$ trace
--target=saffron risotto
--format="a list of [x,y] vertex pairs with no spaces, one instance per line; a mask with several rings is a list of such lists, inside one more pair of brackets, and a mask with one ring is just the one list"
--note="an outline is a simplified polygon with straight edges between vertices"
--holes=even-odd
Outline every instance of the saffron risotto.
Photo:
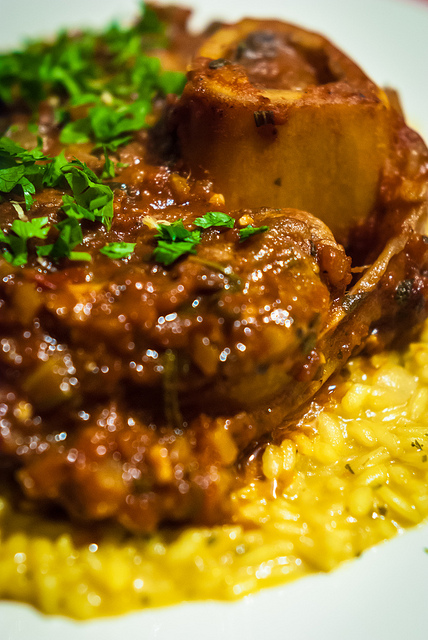
[[315,571],[329,571],[342,562],[356,557],[369,547],[394,536],[425,519],[428,512],[428,332],[427,323],[418,342],[411,343],[404,352],[387,352],[368,358],[359,357],[352,360],[341,374],[340,399],[336,394],[322,407],[307,414],[295,429],[290,429],[282,442],[268,445],[263,454],[264,479],[256,479],[233,494],[236,525],[196,528],[144,537],[133,536],[115,527],[93,533],[93,540],[64,521],[46,518],[35,511],[17,510],[5,494],[0,499],[0,597],[32,603],[43,612],[81,618],[118,614],[134,609],[197,599],[235,599],[264,587],[285,582]]

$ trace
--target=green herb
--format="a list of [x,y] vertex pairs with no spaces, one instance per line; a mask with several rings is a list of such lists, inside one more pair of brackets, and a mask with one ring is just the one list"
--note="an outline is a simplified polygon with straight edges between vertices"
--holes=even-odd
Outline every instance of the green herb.
[[39,257],[48,257],[53,260],[57,260],[61,258],[68,258],[72,260],[76,260],[91,261],[91,254],[84,252],[73,252],[74,247],[81,243],[83,239],[82,230],[78,221],[74,218],[68,218],[53,226],[59,231],[59,235],[55,243],[37,247],[37,253]]
[[33,106],[51,95],[72,98],[76,103],[89,96],[100,96],[108,84],[114,85],[113,76],[120,71],[125,76],[130,74],[136,57],[148,58],[143,51],[166,44],[164,26],[152,9],[142,5],[141,17],[134,26],[123,28],[114,24],[103,33],[98,34],[88,31],[79,33],[78,37],[61,33],[53,43],[33,42],[25,50],[0,55],[0,99],[9,104],[18,99],[24,100]]
[[3,253],[4,258],[14,266],[20,266],[27,263],[28,258],[27,241],[31,238],[38,238],[45,239],[49,231],[48,221],[48,217],[39,217],[28,221],[18,220],[14,220],[11,226],[10,232],[7,234],[0,230],[0,241],[8,246]]
[[117,59],[123,61],[138,54],[143,46],[154,48],[165,48],[167,41],[165,37],[165,26],[159,19],[156,12],[150,7],[141,2],[141,15],[135,25],[130,28],[124,28],[116,22],[112,23],[103,36],[103,41],[108,48],[111,54]]
[[45,160],[48,158],[43,153],[39,146],[32,150],[28,150],[22,147],[7,137],[2,137],[0,140],[0,155],[13,158],[24,163],[33,163],[38,160]]
[[129,257],[133,252],[137,243],[119,242],[111,242],[100,249],[100,253],[112,259],[121,259]]
[[66,186],[66,182],[64,177],[63,168],[64,167],[69,164],[69,163],[65,156],[64,152],[63,150],[60,154],[55,157],[44,167],[43,182],[43,187],[49,187]]
[[157,245],[154,250],[153,255],[156,261],[168,266],[180,258],[187,254],[196,254],[196,246],[200,241],[200,232],[196,230],[191,231],[185,228],[181,219],[168,225],[162,224],[158,224],[158,232],[155,237],[157,240]]
[[165,95],[170,94],[175,94],[180,95],[182,92],[187,79],[185,74],[175,71],[163,71],[159,76],[157,84],[159,88]]
[[194,222],[195,226],[200,227],[206,229],[213,227],[225,227],[232,228],[236,220],[227,214],[220,212],[207,212],[203,217],[196,218]]
[[355,474],[354,470],[352,468],[348,462],[345,466],[345,470],[346,468],[351,474]]
[[16,191],[21,192],[24,198],[27,211],[31,206],[33,202],[33,196],[36,190],[36,186],[41,186],[45,167],[42,165],[37,165],[36,162],[42,160],[48,160],[39,147],[30,151],[21,147],[6,137],[0,138],[0,192],[9,193]]
[[[196,247],[200,242],[202,233],[198,230],[191,231],[185,228],[181,219],[169,225],[163,224],[158,225],[158,233],[155,237],[157,240],[157,245],[153,254],[156,261],[160,262],[168,266],[180,258],[187,254],[196,254]],[[221,226],[232,227],[235,221],[232,217],[220,212],[208,212],[207,214],[195,220],[194,224],[204,229]],[[264,226],[258,228],[249,226],[240,231],[240,241],[244,240],[252,235],[266,231],[270,227]]]
[[[48,256],[53,260],[64,257],[74,260],[90,260],[90,254],[71,251],[74,247],[82,241],[82,232],[78,220],[83,219],[100,222],[110,229],[113,216],[113,193],[110,187],[106,185],[83,163],[77,160],[68,163],[63,152],[52,160],[43,155],[38,147],[31,151],[24,149],[7,138],[1,138],[0,143],[0,190],[4,193],[9,193],[19,186],[23,192],[27,209],[31,206],[36,189],[55,186],[70,187],[72,195],[64,194],[62,208],[68,219],[54,226],[60,231],[58,239],[53,245],[39,246],[37,252],[39,256]],[[48,218],[35,218],[30,221],[15,220],[8,234],[1,230],[0,240],[7,245],[3,252],[4,257],[15,266],[25,265],[28,259],[27,240],[33,237],[45,239],[49,231]],[[42,159],[45,164],[35,164]]]
[[184,241],[189,243],[198,244],[200,241],[200,232],[196,230],[192,231],[185,228],[182,220],[181,219],[170,224],[158,224],[158,233],[155,237],[168,242]]
[[115,177],[115,165],[113,161],[109,158],[108,153],[106,146],[103,146],[103,150],[105,162],[103,170],[101,174],[101,178],[104,179],[110,179]]
[[89,118],[82,118],[80,119],[67,123],[62,130],[60,136],[60,142],[65,145],[78,144],[83,144],[90,141],[91,128]]
[[146,118],[151,109],[151,100],[137,100],[128,105],[124,104],[116,107],[99,104],[89,109],[89,116],[69,123],[63,128],[59,140],[64,144],[78,144],[92,141],[102,146],[106,146],[113,151],[130,140],[130,133],[146,127]]
[[2,55],[0,59],[0,96],[3,101],[10,104],[16,99],[21,99],[33,105],[48,97],[49,93],[62,94],[66,92],[72,94],[79,90],[79,81],[92,73],[89,67],[89,59],[93,56],[94,42],[90,42],[85,38],[80,42],[74,41],[64,34],[60,34],[55,43],[51,46],[40,43],[32,43],[25,50]]
[[254,235],[257,234],[267,231],[270,228],[266,225],[258,227],[253,227],[249,225],[248,226],[240,230],[240,240],[241,242]]
[[108,185],[104,185],[101,181],[86,165],[76,160],[62,167],[62,171],[73,193],[73,198],[66,196],[63,197],[63,209],[67,216],[75,218],[85,218],[92,221],[96,220],[105,225],[110,230],[113,217],[113,192]]
[[[146,118],[151,109],[152,101],[156,94],[181,93],[186,79],[185,73],[162,70],[160,60],[144,53],[166,45],[165,26],[158,18],[154,10],[142,4],[140,18],[134,26],[123,28],[114,24],[103,33],[81,32],[78,37],[61,33],[53,43],[36,42],[31,44],[24,50],[0,56],[0,100],[10,105],[19,99],[36,108],[42,100],[55,96],[59,104],[56,108],[58,123],[64,126],[59,138],[63,144],[79,144],[91,141],[98,145],[107,145],[112,152],[129,140],[133,132],[147,126]],[[72,107],[88,104],[87,116],[76,120],[72,118]]]
[[423,448],[423,444],[420,444],[416,438],[413,442],[412,440],[411,446],[416,448],[418,450],[416,451],[421,451]]
[[171,242],[160,240],[154,250],[153,255],[156,261],[168,266],[180,258],[189,253],[194,254],[196,253],[196,245],[185,241],[177,241]]
[[107,144],[112,145],[116,148],[124,141],[129,140],[129,134],[147,126],[146,119],[151,110],[151,102],[146,99],[134,100],[131,104],[120,106],[116,109],[102,105],[90,109],[89,113],[89,117],[95,141]]

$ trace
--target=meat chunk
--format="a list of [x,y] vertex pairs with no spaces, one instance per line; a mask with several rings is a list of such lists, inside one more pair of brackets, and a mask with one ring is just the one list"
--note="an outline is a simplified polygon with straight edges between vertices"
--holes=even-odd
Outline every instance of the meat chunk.
[[[167,268],[153,261],[156,230],[142,223],[137,212],[134,222],[135,255],[126,262],[112,261],[94,252],[101,238],[91,240],[94,257],[91,268],[73,267],[47,272],[39,267],[19,269],[1,282],[3,428],[0,443],[2,457],[17,468],[17,477],[28,497],[60,503],[75,518],[94,520],[113,518],[135,531],[153,530],[160,522],[187,521],[212,524],[228,517],[228,494],[235,477],[237,456],[257,437],[278,427],[282,421],[312,396],[333,371],[366,342],[377,323],[389,320],[395,331],[403,329],[398,320],[413,313],[416,321],[424,312],[426,281],[419,267],[428,261],[424,242],[403,240],[374,270],[377,286],[369,286],[370,275],[350,289],[350,260],[321,221],[302,211],[261,209],[233,212],[234,228],[211,228],[203,232],[196,254],[188,255]],[[205,203],[181,207],[183,226],[191,230]],[[177,206],[161,211],[164,222],[177,221]],[[401,282],[413,279],[404,299],[396,298]],[[242,241],[242,229],[249,226],[259,231]]]
[[[234,472],[227,469],[244,446],[269,426],[251,418],[252,409],[265,407],[295,380],[310,355],[314,365],[306,375],[306,383],[318,377],[323,355],[316,353],[317,342],[350,279],[350,262],[327,228],[311,215],[291,210],[260,210],[234,213],[236,228],[213,228],[204,232],[196,255],[191,255],[167,269],[141,257],[153,251],[155,232],[144,225],[138,236],[138,254],[127,264],[118,265],[100,257],[90,276],[81,268],[42,274],[30,269],[20,270],[2,286],[3,306],[3,350],[5,419],[10,426],[2,432],[2,452],[24,468],[18,473],[23,488],[31,497],[57,500],[77,516],[91,518],[115,517],[134,529],[152,529],[160,519],[216,521],[215,510],[228,510],[223,495]],[[240,239],[242,225],[265,229],[244,240]],[[185,227],[192,227],[196,215],[189,211],[183,218]],[[24,299],[28,304],[23,316]]]

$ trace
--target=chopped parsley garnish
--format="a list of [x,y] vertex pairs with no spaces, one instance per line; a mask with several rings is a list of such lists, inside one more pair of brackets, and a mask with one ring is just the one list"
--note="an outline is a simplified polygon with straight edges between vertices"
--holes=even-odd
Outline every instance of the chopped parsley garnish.
[[200,232],[196,230],[192,231],[185,228],[182,220],[181,219],[170,224],[158,224],[158,233],[155,237],[167,242],[175,242],[182,241],[190,243],[197,244],[200,242]]
[[27,241],[31,238],[36,238],[45,239],[49,231],[48,221],[48,217],[41,217],[26,221],[18,219],[13,221],[9,234],[6,234],[0,230],[0,241],[8,247],[3,251],[3,255],[6,260],[14,266],[20,266],[27,263],[28,256]]
[[[106,228],[110,229],[113,216],[113,192],[109,186],[104,184],[85,164],[77,160],[68,162],[62,153],[52,160],[43,155],[39,149],[28,151],[6,138],[0,138],[0,192],[11,193],[19,186],[22,190],[27,210],[31,207],[36,190],[46,187],[61,186],[70,188],[71,194],[64,194],[62,209],[68,218],[54,226],[60,232],[55,244],[37,246],[37,255],[55,260],[65,257],[74,260],[90,260],[90,254],[83,252],[73,252],[73,248],[83,240],[83,234],[78,220],[82,218],[102,223]],[[25,265],[28,259],[27,240],[31,238],[45,239],[49,231],[48,217],[30,219],[29,221],[14,220],[8,233],[0,231],[0,241],[7,246],[3,250],[4,258],[14,266]],[[44,164],[35,164],[41,159]]]
[[30,151],[21,147],[8,138],[4,137],[0,139],[0,192],[7,193],[16,192],[23,195],[27,211],[31,207],[36,189],[36,185],[41,186],[43,176],[45,169],[43,165],[37,165],[36,162],[40,160],[46,160],[46,158],[39,148]]
[[[158,232],[155,237],[157,240],[157,245],[154,250],[153,255],[156,261],[168,266],[180,258],[188,254],[196,254],[196,247],[200,242],[202,233],[198,230],[189,230],[185,228],[181,219],[168,225],[164,224],[158,224]],[[219,226],[223,226],[232,227],[235,220],[226,214],[218,212],[209,212],[202,217],[196,219],[194,224],[204,229]]]
[[[115,163],[109,156],[131,140],[135,132],[148,126],[147,118],[151,111],[155,96],[182,92],[186,79],[185,73],[163,70],[159,58],[150,55],[150,51],[167,46],[165,26],[154,10],[141,2],[141,15],[132,27],[123,27],[115,23],[101,33],[85,31],[76,35],[60,33],[53,42],[33,42],[20,51],[0,55],[0,101],[8,105],[22,102],[33,110],[33,119],[27,127],[37,134],[37,109],[42,101],[49,99],[54,106],[55,122],[60,128],[60,140],[64,145],[92,143],[96,152],[104,154],[104,167],[99,178],[83,163],[77,160],[69,162],[63,152],[53,159],[45,156],[39,147],[29,152],[8,138],[0,138],[0,200],[8,196],[17,211],[23,213],[19,200],[23,198],[26,211],[32,207],[35,193],[44,188],[59,188],[65,191],[61,209],[66,218],[54,226],[58,234],[54,244],[36,246],[37,255],[55,260],[62,258],[90,260],[89,253],[72,251],[82,240],[81,219],[102,223],[109,231],[113,217],[113,191],[101,181],[113,179],[120,163]],[[4,257],[15,266],[25,265],[28,259],[27,241],[31,236],[45,239],[51,227],[46,220],[40,235],[28,235],[37,224],[32,221],[21,229],[14,223],[9,230],[0,232]],[[174,239],[161,229],[158,250],[160,256],[170,254],[179,255],[179,242],[185,242],[186,252],[192,252],[199,241],[199,231],[186,232],[180,241],[180,229]],[[115,259],[129,256],[136,244],[116,242],[106,245],[101,252]],[[164,257],[168,264],[175,258]]]
[[195,219],[194,224],[198,227],[205,229],[213,227],[225,227],[232,228],[236,220],[227,214],[220,212],[208,212],[203,216]]
[[137,58],[147,58],[143,51],[165,44],[164,26],[153,10],[142,5],[141,16],[137,23],[130,27],[124,27],[114,24],[103,33],[96,33],[89,31],[80,32],[78,37],[62,32],[53,43],[33,42],[25,50],[4,54],[0,58],[0,98],[8,104],[19,98],[33,105],[53,95],[78,99],[84,96],[100,96],[108,85],[120,92],[124,89],[114,83],[114,75],[120,71],[123,76],[131,75]]
[[108,153],[106,146],[104,146],[103,149],[104,156],[105,162],[103,170],[101,174],[101,178],[105,179],[109,179],[114,178],[116,173],[115,166],[114,162],[109,158]]
[[73,198],[66,196],[63,197],[63,209],[68,217],[81,218],[85,218],[89,220],[101,222],[109,231],[113,217],[113,192],[109,186],[104,184],[85,164],[75,159],[74,161],[63,166],[61,169],[73,193]]
[[133,252],[137,243],[121,242],[111,242],[106,245],[100,249],[100,253],[112,259],[121,259],[129,257]]
[[159,240],[155,249],[154,250],[153,255],[156,261],[168,266],[180,258],[188,254],[196,254],[196,243],[194,243],[183,241],[169,241]]
[[[22,100],[35,109],[45,99],[55,97],[58,102],[56,109],[59,124],[63,126],[60,136],[62,144],[78,144],[92,141],[97,148],[106,144],[111,152],[129,141],[133,132],[147,126],[146,118],[151,110],[153,98],[158,94],[181,93],[187,76],[179,72],[162,70],[160,60],[148,54],[153,49],[166,45],[165,26],[158,18],[154,10],[141,4],[141,18],[132,26],[123,28],[115,24],[102,33],[82,32],[77,36],[61,33],[53,43],[36,42],[29,45],[26,50],[0,55],[0,99],[7,104]],[[73,108],[88,105],[84,117],[75,119]]]
[[[89,260],[89,253],[73,251],[83,240],[81,220],[100,223],[110,230],[113,217],[113,190],[102,181],[114,178],[118,165],[110,156],[131,140],[135,132],[147,127],[154,98],[160,94],[182,93],[186,78],[184,73],[163,70],[159,58],[149,55],[151,51],[166,45],[165,26],[154,11],[142,3],[140,19],[132,26],[124,28],[115,23],[102,33],[86,31],[74,36],[63,32],[52,42],[32,42],[23,50],[0,56],[0,101],[10,105],[20,102],[32,108],[34,119],[28,126],[37,134],[36,116],[39,103],[49,98],[54,104],[55,122],[60,129],[60,140],[64,145],[91,143],[96,152],[105,156],[100,178],[85,164],[78,160],[68,161],[63,151],[55,158],[46,157],[39,147],[30,151],[21,147],[8,138],[0,139],[0,198],[8,198],[23,218],[20,200],[24,200],[26,211],[32,207],[35,193],[44,188],[57,188],[64,191],[60,212],[66,218],[50,227],[47,220],[38,229],[35,221],[15,221],[9,230],[0,232],[4,256],[16,267],[27,263],[29,247],[40,257],[56,260],[63,258]],[[181,219],[169,225],[159,225],[153,258],[168,266],[186,254],[195,254],[203,230],[217,227],[234,228],[235,219],[223,212],[209,212],[195,220],[195,229],[186,229]],[[129,257],[136,243],[113,242],[100,249],[103,254],[114,259]],[[240,231],[240,241],[263,231],[268,227],[248,227]],[[51,228],[54,241],[50,244],[26,244],[31,237],[45,240]]]
[[[63,209],[68,217],[83,218],[100,222],[110,229],[113,216],[113,193],[110,187],[106,185],[83,163],[77,160],[68,163],[63,153],[52,160],[43,155],[37,148],[32,151],[28,151],[6,138],[0,138],[0,192],[10,193],[18,187],[22,188],[27,210],[31,207],[36,190],[43,187],[63,186],[69,185],[73,195],[63,195]],[[39,160],[43,160],[46,164],[34,164]]]
[[167,70],[160,73],[157,83],[159,88],[165,95],[170,94],[175,94],[180,95],[183,91],[186,80],[186,75],[180,72]]
[[[74,260],[91,260],[89,253],[72,251],[84,239],[79,221],[83,219],[100,223],[110,230],[113,218],[113,191],[87,165],[76,159],[68,163],[63,151],[54,159],[46,157],[38,148],[29,152],[7,138],[1,138],[0,143],[0,192],[9,193],[18,187],[22,190],[27,210],[31,207],[36,190],[45,187],[69,188],[71,192],[63,194],[61,211],[68,217],[54,226],[59,233],[56,241],[52,244],[38,246],[36,250],[39,257],[48,257],[54,261],[63,258]],[[153,255],[156,261],[168,266],[187,254],[195,254],[203,230],[219,227],[232,228],[235,222],[234,218],[222,212],[208,212],[195,220],[194,225],[200,229],[187,230],[181,219],[170,224],[158,224],[156,237],[157,243]],[[41,227],[37,227],[37,222],[15,220],[9,233],[1,232],[0,240],[6,245],[3,251],[5,258],[15,266],[25,265],[28,259],[27,240],[31,237],[46,238],[49,230],[47,217]],[[100,252],[113,259],[121,259],[129,256],[134,249],[135,243],[117,242],[106,245]],[[114,177],[114,164],[108,156],[108,145],[103,145],[105,164],[103,174],[109,178]],[[248,226],[240,231],[240,241],[267,230],[267,226],[256,227]]]
[[196,230],[191,231],[185,228],[181,219],[168,225],[164,224],[158,224],[158,232],[155,237],[157,240],[157,245],[154,250],[153,255],[156,261],[168,266],[180,258],[189,253],[196,254],[196,247],[200,241],[200,232]]
[[65,156],[63,150],[60,154],[55,157],[44,167],[43,182],[43,186],[48,187],[55,187],[65,183],[64,176],[62,169],[69,163]]
[[[181,219],[171,224],[159,224],[157,228],[158,232],[155,237],[157,241],[157,245],[154,250],[153,255],[156,261],[168,266],[183,256],[196,253],[196,246],[201,242],[201,231],[197,230],[189,230],[185,228]],[[221,227],[232,228],[236,220],[227,214],[220,212],[209,212],[200,217],[195,219],[194,224],[204,230],[215,227]],[[255,227],[248,226],[240,231],[240,242],[255,234],[268,230],[269,226]]]
[[240,230],[240,240],[241,242],[254,235],[267,231],[270,228],[266,225],[258,227],[253,227],[249,225],[248,226]]
[[82,229],[76,218],[68,218],[53,226],[60,232],[55,243],[37,247],[37,254],[41,257],[48,257],[53,260],[63,258],[67,258],[74,260],[91,261],[91,254],[84,252],[73,252],[74,247],[81,243],[83,239]]
[[115,151],[120,146],[127,143],[132,138],[129,134],[147,126],[146,118],[152,108],[149,100],[138,100],[128,105],[122,105],[117,108],[101,104],[89,109],[89,116],[69,123],[62,130],[60,139],[63,144],[75,144],[93,141],[99,145],[107,147],[110,151]]

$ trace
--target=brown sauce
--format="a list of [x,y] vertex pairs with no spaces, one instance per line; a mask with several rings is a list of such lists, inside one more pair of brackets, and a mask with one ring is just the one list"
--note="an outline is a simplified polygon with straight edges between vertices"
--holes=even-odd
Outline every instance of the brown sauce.
[[[395,146],[382,175],[376,208],[357,230],[354,243],[343,249],[326,226],[309,213],[283,207],[231,211],[207,175],[197,180],[189,174],[176,146],[176,119],[181,117],[179,98],[167,96],[154,102],[154,128],[136,132],[114,155],[120,166],[114,179],[106,180],[114,192],[114,219],[110,230],[94,221],[83,220],[81,249],[92,255],[89,263],[37,259],[32,240],[26,267],[12,267],[3,259],[0,264],[0,410],[0,460],[11,469],[22,493],[37,504],[57,503],[76,521],[96,522],[113,519],[132,531],[147,532],[172,523],[218,524],[232,519],[231,490],[240,485],[246,462],[280,433],[290,415],[311,400],[328,377],[364,346],[381,349],[399,334],[410,334],[426,315],[428,246],[413,222],[422,206],[427,160],[426,148],[402,123],[394,124]],[[252,83],[270,88],[301,89],[337,80],[321,53],[310,55],[270,29],[252,32],[235,51],[233,61],[242,65]],[[166,266],[154,256],[160,224],[181,221],[186,229],[195,230],[195,221],[211,210],[229,214],[233,226],[203,230],[196,248]],[[181,69],[203,37],[188,40],[183,14],[170,32],[171,45],[161,57],[171,69]],[[47,217],[51,226],[62,220],[62,189],[47,188],[38,192],[27,218]],[[383,270],[374,271],[375,285],[354,293],[355,273],[375,261],[385,242],[398,237],[399,246]],[[45,153],[56,154],[62,147],[51,103],[40,104],[39,121]],[[99,175],[104,162],[88,142],[64,147],[67,158],[77,157]],[[26,130],[28,115],[19,103],[6,115],[19,143],[31,147],[32,133]],[[135,248],[129,258],[113,260],[99,253],[106,242],[134,242]],[[1,227],[8,230],[17,213],[10,196],[0,206]],[[247,227],[262,230],[242,241],[242,230]],[[88,108],[77,107],[72,117],[86,116]],[[379,242],[377,230],[385,232]]]

